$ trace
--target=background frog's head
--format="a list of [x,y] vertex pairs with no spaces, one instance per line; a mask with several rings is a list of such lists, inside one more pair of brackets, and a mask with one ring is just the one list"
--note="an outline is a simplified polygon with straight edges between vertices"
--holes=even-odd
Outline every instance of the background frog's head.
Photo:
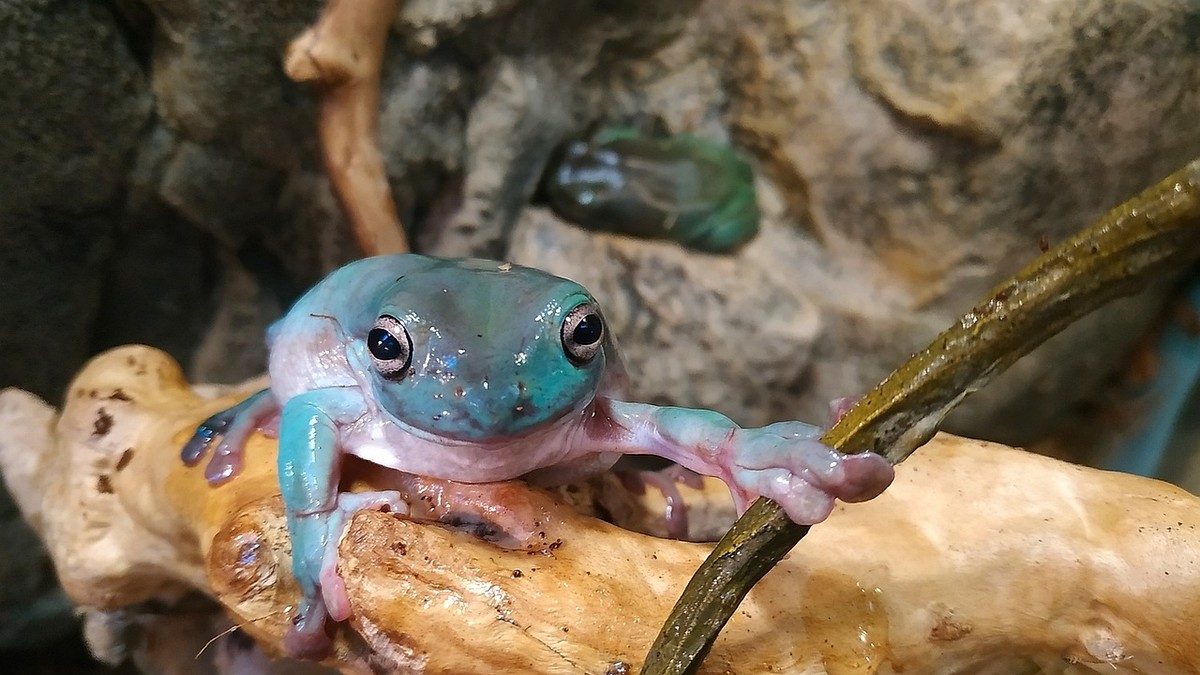
[[401,277],[381,295],[373,324],[356,337],[363,362],[368,363],[376,401],[401,423],[443,437],[475,442],[519,435],[578,410],[594,396],[605,367],[606,328],[597,303],[581,285],[538,270],[491,261],[445,260]]

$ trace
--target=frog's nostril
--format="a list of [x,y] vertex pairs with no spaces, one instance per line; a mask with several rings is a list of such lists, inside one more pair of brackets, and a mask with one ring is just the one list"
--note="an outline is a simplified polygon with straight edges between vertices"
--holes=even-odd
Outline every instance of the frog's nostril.
[[516,395],[515,400],[512,406],[512,418],[517,419],[531,415],[535,412],[535,408],[528,394],[526,384],[522,379],[516,382]]

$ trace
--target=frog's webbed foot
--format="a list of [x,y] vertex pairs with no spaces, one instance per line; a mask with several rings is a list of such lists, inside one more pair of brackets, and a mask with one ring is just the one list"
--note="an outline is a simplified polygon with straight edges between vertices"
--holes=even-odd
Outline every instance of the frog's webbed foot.
[[219,484],[233,477],[240,471],[242,464],[242,451],[248,437],[257,431],[271,431],[278,416],[279,409],[268,388],[256,393],[237,405],[212,415],[200,425],[181,451],[181,458],[186,465],[193,466],[200,462],[215,442],[216,447],[205,469],[205,476],[210,483]]
[[828,406],[828,426],[831,427],[835,425],[845,416],[861,397],[857,396],[847,396],[830,400]]
[[661,456],[703,474],[718,477],[729,486],[738,509],[744,511],[755,497],[764,496],[776,500],[796,523],[813,524],[824,520],[832,510],[834,500],[864,501],[879,495],[891,482],[895,473],[885,458],[871,453],[844,456],[819,441],[820,428],[792,420],[758,428],[742,428],[721,414],[711,411],[604,400],[597,410],[591,441],[604,449]]
[[338,494],[337,505],[332,511],[308,514],[288,514],[292,542],[293,570],[301,588],[302,600],[284,642],[287,655],[296,658],[321,658],[329,648],[330,639],[326,631],[326,620],[343,621],[350,617],[351,609],[345,586],[337,570],[337,556],[340,537],[351,517],[359,511],[369,509],[405,514],[410,510],[398,491]]
[[819,523],[831,513],[835,498],[850,502],[866,501],[879,495],[893,480],[894,470],[885,458],[873,453],[849,455],[840,454],[817,440],[818,428],[798,422],[781,422],[760,428],[740,429],[733,434],[726,448],[733,493],[739,510],[744,510],[755,496],[765,496],[777,501],[795,522],[805,524]]

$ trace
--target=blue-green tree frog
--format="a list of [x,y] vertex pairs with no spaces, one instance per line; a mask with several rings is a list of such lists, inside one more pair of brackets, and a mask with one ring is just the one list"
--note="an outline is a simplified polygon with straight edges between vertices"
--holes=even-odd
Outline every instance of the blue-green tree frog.
[[835,498],[857,502],[877,496],[893,479],[892,467],[878,454],[840,455],[817,441],[818,428],[798,422],[782,422],[759,428],[743,428],[716,412],[628,402],[625,375],[597,301],[579,284],[535,269],[483,260],[448,260],[405,254],[361,259],[334,272],[304,295],[268,332],[270,389],[206,421],[183,450],[183,461],[196,465],[215,444],[207,469],[210,481],[220,482],[236,475],[242,441],[258,427],[278,417],[278,471],[293,549],[293,569],[305,596],[287,645],[296,654],[319,651],[326,617],[344,621],[351,611],[336,569],[336,545],[349,510],[394,501],[394,495],[338,496],[341,459],[345,452],[398,471],[467,483],[502,481],[531,475],[549,482],[611,467],[620,454],[654,454],[727,483],[740,510],[760,494],[778,501],[797,523],[815,523],[828,517]]

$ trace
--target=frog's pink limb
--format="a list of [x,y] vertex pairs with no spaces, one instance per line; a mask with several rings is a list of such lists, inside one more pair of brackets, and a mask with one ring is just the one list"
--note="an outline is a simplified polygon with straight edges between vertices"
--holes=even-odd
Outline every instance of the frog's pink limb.
[[678,488],[679,483],[698,489],[703,484],[698,474],[676,463],[666,468],[656,471],[621,471],[619,477],[622,483],[627,489],[636,494],[644,493],[646,486],[653,486],[661,492],[666,503],[663,516],[668,538],[683,540],[688,539],[689,526],[687,505]]
[[744,510],[755,497],[764,496],[776,500],[796,523],[811,524],[824,520],[832,510],[834,499],[863,502],[880,494],[895,477],[891,465],[876,454],[843,455],[818,442],[819,428],[798,422],[783,422],[760,428],[742,428],[720,414],[711,411],[664,407],[598,399],[586,429],[588,440],[601,446],[597,449],[663,456],[702,474],[718,477],[729,485],[739,510]]
[[328,521],[329,534],[319,575],[320,589],[330,618],[336,621],[343,621],[350,617],[351,609],[344,583],[337,571],[338,545],[347,524],[354,514],[363,510],[379,510],[406,515],[410,509],[400,493],[396,491],[380,491],[359,493],[342,493],[338,495],[337,509],[332,513]]
[[829,402],[828,427],[832,427],[843,418],[861,397],[857,396],[848,396],[834,399]]
[[268,390],[263,390],[238,407],[239,412],[224,431],[222,437],[206,467],[205,472],[206,479],[212,484],[220,484],[234,477],[240,472],[243,462],[243,452],[245,444],[250,436],[264,427],[278,429],[279,407]]

